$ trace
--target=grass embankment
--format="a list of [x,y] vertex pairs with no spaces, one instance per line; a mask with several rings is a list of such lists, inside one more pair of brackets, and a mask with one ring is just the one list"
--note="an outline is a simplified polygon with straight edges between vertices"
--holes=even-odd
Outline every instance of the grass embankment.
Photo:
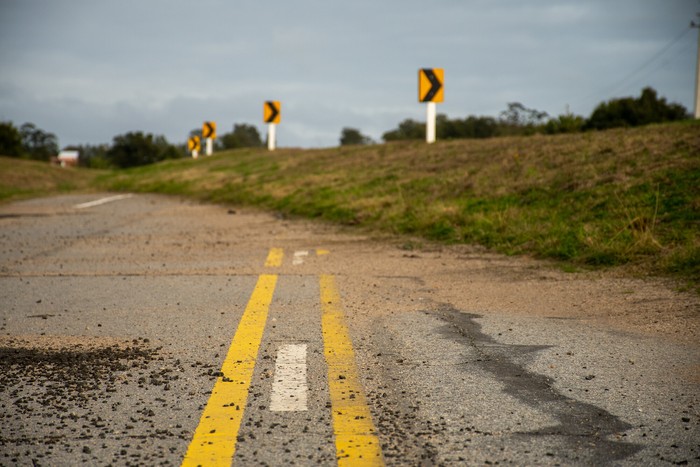
[[87,190],[92,188],[95,177],[100,173],[96,171],[80,170],[69,168],[63,168],[43,162],[26,160],[15,158],[0,157],[0,202],[33,197]]
[[449,243],[477,243],[507,254],[524,254],[561,260],[566,267],[625,266],[638,273],[674,275],[691,283],[696,290],[700,281],[700,124],[685,123],[579,134],[448,141],[428,145],[418,141],[362,147],[345,147],[313,150],[283,149],[270,153],[261,149],[223,152],[209,158],[174,160],[124,171],[102,172],[62,169],[28,161],[0,158],[0,200],[93,188],[182,195],[211,202],[256,206],[292,214]]
[[688,123],[567,135],[447,141],[429,145],[422,142],[408,142],[362,147],[346,147],[312,150],[284,149],[272,153],[262,150],[236,150],[197,160],[178,160],[111,174],[100,180],[111,189],[184,195],[207,201],[258,206],[296,215],[358,225],[450,243],[477,243],[507,254],[525,254],[560,260],[572,266],[633,266],[640,274],[676,274],[698,285],[700,276],[700,124]]

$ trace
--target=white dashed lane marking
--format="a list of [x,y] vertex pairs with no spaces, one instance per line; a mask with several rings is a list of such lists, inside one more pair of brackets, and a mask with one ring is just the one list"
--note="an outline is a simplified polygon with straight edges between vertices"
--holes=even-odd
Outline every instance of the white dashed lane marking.
[[307,381],[307,367],[306,360],[307,344],[289,344],[280,346],[278,351],[272,388],[270,408],[271,411],[306,411],[308,386]]
[[117,195],[109,197],[102,198],[94,201],[78,204],[73,207],[77,209],[82,209],[89,208],[97,206],[119,200],[131,198],[134,194],[124,194],[122,195]]
[[304,258],[308,256],[310,252],[306,251],[295,251],[293,259],[293,265],[300,265],[304,263]]

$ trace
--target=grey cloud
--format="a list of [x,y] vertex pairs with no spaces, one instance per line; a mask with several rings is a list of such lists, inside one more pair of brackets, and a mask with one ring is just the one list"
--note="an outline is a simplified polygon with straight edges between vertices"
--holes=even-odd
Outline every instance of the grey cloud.
[[535,1],[440,0],[429,4],[416,0],[336,2],[313,0],[260,2],[255,0],[186,2],[181,0],[102,2],[87,1],[9,0],[0,4],[0,118],[18,122],[31,121],[59,136],[61,144],[109,142],[114,135],[136,129],[165,135],[170,141],[181,142],[204,119],[215,119],[230,128],[234,123],[250,123],[264,130],[261,120],[262,102],[269,98],[283,101],[283,121],[278,130],[280,144],[294,146],[336,145],[343,126],[352,126],[376,138],[406,118],[423,119],[424,109],[416,100],[416,69],[427,66],[445,68],[446,101],[437,110],[457,118],[471,114],[496,116],[513,100],[557,115],[569,105],[574,112],[587,115],[598,102],[619,95],[636,95],[644,85],[651,85],[670,100],[692,106],[697,31],[690,32],[656,64],[622,83],[618,83],[680,32],[694,16],[698,6],[683,0]]

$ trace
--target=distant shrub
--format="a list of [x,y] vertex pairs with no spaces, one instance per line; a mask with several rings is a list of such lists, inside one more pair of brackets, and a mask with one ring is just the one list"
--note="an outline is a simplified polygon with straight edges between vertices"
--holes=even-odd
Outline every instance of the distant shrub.
[[570,133],[581,132],[587,122],[583,117],[571,114],[564,114],[566,115],[561,115],[548,121],[544,126],[544,131],[548,134]]
[[638,126],[654,123],[658,123],[689,119],[688,111],[682,105],[675,103],[668,104],[665,98],[658,98],[657,93],[653,88],[647,87],[642,90],[641,96],[636,99],[632,97],[613,99],[598,105],[586,123],[584,129],[594,129],[599,130],[617,127]]
[[150,164],[167,159],[182,157],[176,148],[169,144],[164,136],[155,136],[151,134],[145,134],[142,132],[130,132],[125,134],[113,137],[113,146],[107,151],[106,156],[110,163],[115,166],[121,168],[126,168]]
[[374,144],[373,140],[369,137],[361,133],[358,129],[345,127],[341,130],[340,144],[341,146],[354,145],[365,145]]

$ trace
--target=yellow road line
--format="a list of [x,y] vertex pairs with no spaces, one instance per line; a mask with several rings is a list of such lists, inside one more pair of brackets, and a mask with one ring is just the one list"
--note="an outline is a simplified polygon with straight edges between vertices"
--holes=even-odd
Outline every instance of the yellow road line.
[[271,248],[268,255],[265,263],[265,267],[280,267],[282,264],[284,253],[282,248]]
[[183,461],[182,466],[230,466],[235,452],[237,437],[246,404],[255,365],[278,275],[260,275],[257,283],[241,319],[221,369],[223,375],[217,379],[208,402],[203,412],[198,426]]
[[370,413],[355,361],[355,356],[334,276],[330,275],[320,275],[320,293],[322,308],[322,330],[325,356],[328,367],[328,377],[338,466],[380,466],[384,465],[380,444]]

